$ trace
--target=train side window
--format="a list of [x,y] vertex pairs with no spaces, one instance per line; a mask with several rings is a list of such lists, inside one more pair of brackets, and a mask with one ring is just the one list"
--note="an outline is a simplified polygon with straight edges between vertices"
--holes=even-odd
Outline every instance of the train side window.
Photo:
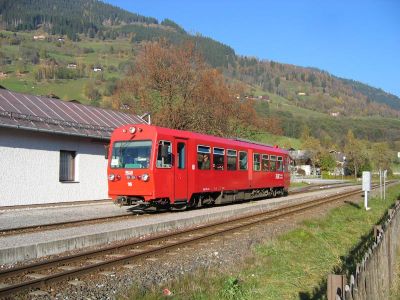
[[224,170],[224,160],[225,150],[222,148],[213,148],[213,166],[215,170]]
[[177,147],[177,151],[178,169],[185,169],[185,143],[178,143]]
[[239,169],[242,170],[247,170],[248,167],[247,152],[239,151]]
[[269,155],[263,154],[262,157],[262,171],[267,172],[269,171]]
[[229,150],[228,148],[227,153],[227,170],[237,170],[237,151],[235,150]]
[[158,149],[157,158],[156,164],[157,168],[171,168],[172,166],[172,144],[170,141],[166,141],[160,140],[162,141],[159,141]]
[[283,158],[280,156],[278,156],[277,161],[277,171],[278,171],[282,172],[283,170]]
[[197,155],[198,169],[201,170],[210,170],[210,155],[211,151],[209,146],[198,145],[197,148]]
[[276,170],[276,156],[272,155],[270,157],[270,170],[271,172],[275,172]]
[[253,170],[256,171],[260,171],[261,169],[261,165],[260,154],[256,153],[254,153],[253,156]]

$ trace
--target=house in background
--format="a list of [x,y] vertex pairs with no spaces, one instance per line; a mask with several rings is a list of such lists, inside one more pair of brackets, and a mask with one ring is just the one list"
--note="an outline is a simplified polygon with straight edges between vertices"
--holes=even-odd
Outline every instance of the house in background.
[[334,159],[336,163],[336,165],[333,171],[329,173],[331,174],[329,175],[338,176],[342,176],[347,175],[346,172],[346,155],[342,152],[337,151],[335,150],[331,150],[330,153]]
[[115,128],[123,125],[135,123],[146,123],[138,116],[106,109],[88,106],[77,103],[12,92],[4,89],[0,89],[0,206],[9,206],[105,199],[108,198],[105,151],[105,146],[109,143],[110,135]]
[[309,151],[303,150],[296,150],[292,148],[290,149],[289,150],[289,154],[291,158],[292,162],[292,172],[295,175],[305,176],[309,176],[313,174],[311,155],[310,155]]
[[77,64],[75,63],[68,63],[67,68],[70,69],[76,69],[77,68]]

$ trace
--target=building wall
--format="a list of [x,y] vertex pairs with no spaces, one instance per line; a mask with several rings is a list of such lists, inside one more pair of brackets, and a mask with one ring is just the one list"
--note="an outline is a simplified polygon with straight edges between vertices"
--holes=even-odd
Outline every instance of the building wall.
[[[108,198],[107,191],[107,179],[106,170],[107,162],[104,156],[104,143],[94,142],[90,139],[15,129],[0,128],[0,206],[6,206],[51,203],[104,199]],[[59,182],[60,150],[76,151],[77,155],[75,161],[76,173],[76,182]]]

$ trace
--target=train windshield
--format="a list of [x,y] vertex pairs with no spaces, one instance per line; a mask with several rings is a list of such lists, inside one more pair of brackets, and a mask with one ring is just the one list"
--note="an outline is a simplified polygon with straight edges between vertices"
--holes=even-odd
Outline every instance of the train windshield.
[[140,169],[144,169],[149,168],[150,161],[150,157],[152,142],[150,141],[123,141],[121,142],[115,142],[113,146],[110,166],[114,169],[119,168]]

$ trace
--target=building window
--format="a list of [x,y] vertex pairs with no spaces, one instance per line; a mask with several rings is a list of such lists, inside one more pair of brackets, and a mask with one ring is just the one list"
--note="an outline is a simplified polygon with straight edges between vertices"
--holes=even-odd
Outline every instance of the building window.
[[236,170],[237,168],[237,151],[235,150],[229,150],[228,148],[227,153],[227,170]]
[[69,151],[61,150],[60,153],[60,164],[59,181],[62,182],[75,181],[75,164],[76,152],[74,151]]

